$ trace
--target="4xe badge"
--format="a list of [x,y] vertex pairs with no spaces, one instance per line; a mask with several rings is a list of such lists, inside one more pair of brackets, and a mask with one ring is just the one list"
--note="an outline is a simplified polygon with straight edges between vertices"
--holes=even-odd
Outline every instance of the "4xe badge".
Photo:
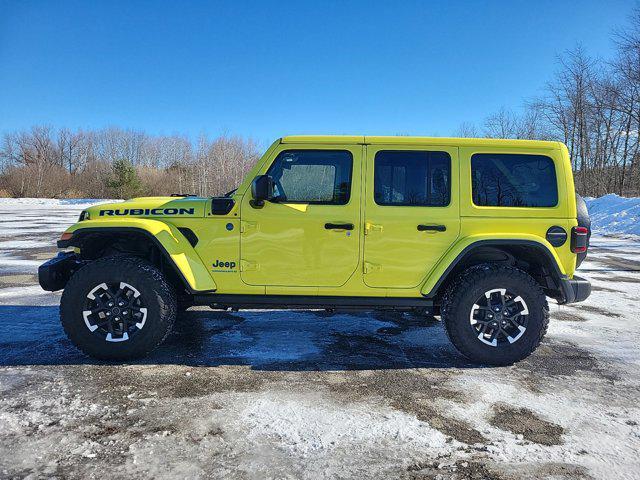
[[212,264],[213,270],[215,272],[235,272],[236,270],[236,262],[232,261],[230,261],[216,260],[216,262]]

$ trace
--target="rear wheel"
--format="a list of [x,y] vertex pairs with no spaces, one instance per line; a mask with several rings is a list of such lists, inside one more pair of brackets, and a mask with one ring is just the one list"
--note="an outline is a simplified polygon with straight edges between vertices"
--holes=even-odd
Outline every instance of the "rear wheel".
[[537,348],[546,332],[549,318],[548,305],[543,291],[534,279],[523,271],[513,267],[494,265],[482,265],[464,272],[448,289],[443,299],[441,309],[442,317],[448,336],[458,351],[471,360],[480,363],[494,365],[508,365],[527,357]]
[[126,360],[145,356],[160,344],[170,332],[175,320],[177,305],[175,292],[158,269],[144,260],[136,257],[113,256],[97,260],[88,264],[75,273],[68,283],[62,295],[60,310],[62,324],[70,340],[83,352],[95,358],[110,360]]

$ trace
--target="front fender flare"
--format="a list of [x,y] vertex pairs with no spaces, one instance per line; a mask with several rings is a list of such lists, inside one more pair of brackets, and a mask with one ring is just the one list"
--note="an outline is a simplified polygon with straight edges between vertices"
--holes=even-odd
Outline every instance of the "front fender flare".
[[566,276],[563,265],[554,249],[545,239],[535,235],[527,234],[519,234],[515,235],[503,234],[493,235],[474,235],[463,238],[451,247],[429,273],[421,288],[421,294],[427,297],[435,296],[439,288],[445,281],[448,275],[465,255],[474,248],[482,246],[519,245],[530,246],[539,250],[547,259],[554,269],[554,273],[559,279]]
[[143,235],[154,243],[165,257],[174,267],[176,271],[182,278],[187,288],[193,293],[198,293],[214,291],[218,288],[209,272],[192,246],[180,231],[174,226],[165,222],[151,219],[131,218],[130,219],[106,220],[93,221],[89,220],[75,224],[64,232],[73,234],[71,239],[58,241],[58,247],[63,248],[73,245],[78,236],[91,233],[138,233]]

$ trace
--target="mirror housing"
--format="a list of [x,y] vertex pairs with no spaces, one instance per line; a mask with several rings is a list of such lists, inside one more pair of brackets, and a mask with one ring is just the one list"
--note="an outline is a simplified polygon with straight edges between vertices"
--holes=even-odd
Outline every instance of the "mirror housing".
[[273,198],[274,194],[274,180],[268,175],[260,175],[253,180],[251,185],[252,205],[257,208],[264,206],[264,202]]

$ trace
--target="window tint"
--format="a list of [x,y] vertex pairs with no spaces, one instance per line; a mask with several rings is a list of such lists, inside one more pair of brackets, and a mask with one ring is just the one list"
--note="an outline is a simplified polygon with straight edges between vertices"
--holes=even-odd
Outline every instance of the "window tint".
[[276,197],[274,201],[295,203],[332,204],[342,205],[348,203],[350,195],[352,164],[352,156],[350,152],[346,151],[316,150],[288,150],[280,153],[271,166],[268,173],[274,180],[275,184],[274,193]]
[[548,156],[534,155],[504,154],[474,154],[471,159],[473,202],[477,206],[535,207],[552,207],[557,205],[558,199],[556,175],[553,161]]
[[439,207],[448,205],[450,200],[450,183],[451,159],[448,153],[437,151],[380,151],[375,155],[374,166],[374,200],[379,205],[414,206],[424,206]]

